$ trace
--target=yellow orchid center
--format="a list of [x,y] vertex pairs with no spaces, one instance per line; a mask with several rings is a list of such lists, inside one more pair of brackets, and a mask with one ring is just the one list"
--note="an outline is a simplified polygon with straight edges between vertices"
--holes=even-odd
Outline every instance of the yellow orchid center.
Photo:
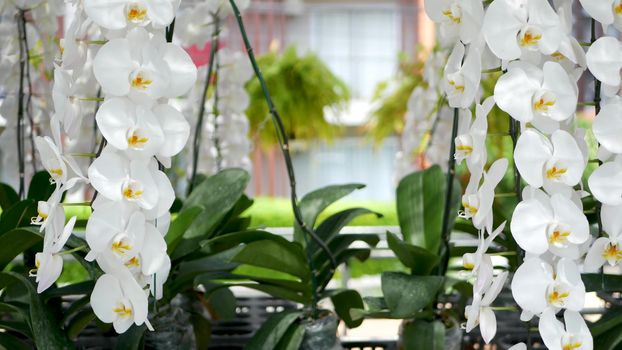
[[49,171],[51,175],[62,176],[63,174],[63,170],[60,168],[50,168]]
[[478,211],[478,208],[468,203],[464,202],[462,204],[465,209],[466,212],[472,216],[476,215]]
[[563,244],[567,242],[567,238],[570,236],[571,232],[567,231],[556,230],[550,235],[549,239],[549,243],[552,244]]
[[127,200],[136,200],[140,198],[143,194],[145,192],[142,190],[142,186],[138,182],[131,180],[130,180],[122,186],[122,193],[123,197]]
[[530,46],[534,46],[542,39],[542,35],[534,30],[532,29],[527,29],[522,35],[519,40],[520,47],[521,46],[526,47]]
[[128,140],[128,145],[133,148],[142,148],[149,140],[149,138],[140,136],[137,132],[134,132],[128,137],[127,142]]
[[620,250],[616,244],[612,244],[610,243],[606,245],[602,254],[603,258],[604,258],[609,261],[615,261],[616,263],[622,260],[622,250]]
[[132,315],[132,310],[131,308],[124,305],[119,306],[121,307],[117,307],[113,308],[113,311],[120,317],[131,317]]
[[454,23],[456,24],[460,24],[461,22],[461,18],[460,16],[456,16],[452,10],[451,9],[447,9],[442,12],[442,14]]
[[553,99],[551,99],[544,97],[542,97],[536,101],[535,102],[533,106],[534,110],[541,112],[548,112],[549,108],[554,106],[557,102]]
[[564,175],[567,171],[567,168],[559,168],[555,166],[552,167],[548,169],[547,168],[546,175],[547,179],[552,180],[559,180],[563,174]]
[[456,148],[457,151],[463,152],[467,154],[471,154],[473,150],[473,147],[469,145],[457,145]]
[[475,264],[471,262],[464,261],[463,263],[463,267],[467,270],[473,270],[475,268]]
[[622,2],[617,2],[619,3],[615,4],[613,9],[615,14],[618,15],[622,15]]
[[132,249],[132,247],[128,244],[121,240],[119,241],[114,241],[112,244],[111,249],[115,252],[121,255],[125,254],[128,251]]
[[582,346],[582,342],[576,341],[572,341],[574,342],[564,343],[562,349],[565,350],[572,350],[580,348]]
[[139,23],[143,22],[146,18],[147,14],[147,9],[144,7],[138,4],[131,4],[128,6],[127,13],[127,20],[130,22],[135,23]]
[[552,54],[551,55],[551,56],[554,60],[559,62],[560,61],[564,59],[566,57],[563,54],[557,51]]
[[137,257],[133,257],[125,263],[125,266],[130,267],[136,267],[140,265],[139,259]]
[[460,93],[464,92],[465,88],[465,86],[461,84],[457,84],[454,80],[448,80],[449,85],[450,85],[457,91],[462,92]]
[[42,219],[45,220],[48,218],[48,213],[46,213],[42,211],[39,209],[37,209],[38,216]]
[[569,293],[565,291],[559,291],[556,287],[555,289],[549,293],[547,299],[549,304],[558,306],[562,306],[565,304],[565,300],[569,297]]
[[134,88],[144,90],[148,88],[153,82],[153,81],[144,77],[143,73],[139,73],[135,75],[131,81],[131,86]]

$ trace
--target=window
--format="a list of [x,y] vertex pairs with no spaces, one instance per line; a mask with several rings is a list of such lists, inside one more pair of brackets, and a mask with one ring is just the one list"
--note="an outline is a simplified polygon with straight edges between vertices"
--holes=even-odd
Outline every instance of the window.
[[400,21],[398,11],[394,8],[382,6],[366,6],[344,7],[337,5],[326,5],[314,9],[312,13],[311,42],[312,49],[318,54],[337,76],[341,78],[350,87],[353,98],[369,99],[372,95],[377,84],[393,75],[397,67],[397,55],[399,51],[400,35],[399,27]]

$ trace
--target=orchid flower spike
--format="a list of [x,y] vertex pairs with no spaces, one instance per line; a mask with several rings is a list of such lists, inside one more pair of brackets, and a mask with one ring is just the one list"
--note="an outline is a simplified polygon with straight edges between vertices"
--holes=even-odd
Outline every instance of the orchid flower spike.
[[620,88],[621,82],[622,56],[622,43],[617,38],[606,36],[600,38],[591,45],[586,55],[587,66],[593,76],[611,89],[617,92]]
[[538,326],[540,334],[544,343],[549,350],[593,350],[593,340],[589,329],[581,314],[575,311],[567,310],[564,313],[564,323],[557,320],[556,313],[553,309],[547,309],[542,313]]
[[471,47],[465,57],[465,47],[462,43],[457,42],[449,58],[445,67],[444,78],[442,87],[446,94],[450,107],[455,108],[467,108],[472,104],[479,89],[481,77],[481,53],[475,48]]
[[559,63],[549,61],[545,63],[542,70],[535,66],[525,62],[516,61],[510,64],[507,72],[498,81],[494,90],[494,95],[497,105],[515,119],[523,123],[533,122],[535,126],[541,129],[552,131],[559,129],[559,122],[567,120],[575,114],[578,96],[578,89],[576,83]]
[[566,309],[579,312],[584,306],[585,294],[585,288],[577,265],[573,260],[565,258],[560,259],[554,267],[540,258],[532,257],[525,260],[517,270],[512,281],[511,288],[514,299],[523,310],[534,315],[539,315],[548,308],[552,308],[556,312],[562,309]]
[[622,210],[622,206],[603,205],[601,209],[601,214],[603,231],[607,233],[607,237],[601,237],[596,239],[592,244],[586,256],[584,263],[584,270],[587,272],[596,272],[604,265],[614,266],[619,265],[622,260],[622,216],[620,216],[620,210]]
[[[492,210],[495,188],[504,176],[507,169],[508,163],[507,159],[502,158],[495,161],[486,173],[481,169],[472,174],[467,187],[465,193],[462,197],[462,204],[465,210],[459,215],[467,219],[472,218],[474,226],[478,229],[485,229],[489,232],[492,232],[492,218],[493,220]],[[483,174],[484,179],[480,187],[480,181]]]
[[478,0],[425,0],[425,10],[427,15],[435,22],[440,23],[440,35],[447,42],[453,42],[458,39],[465,44],[469,44],[474,41],[480,36],[484,13],[482,1]]
[[549,196],[541,190],[528,187],[523,190],[523,201],[518,204],[512,216],[511,229],[513,237],[521,248],[527,252],[539,255],[549,251],[558,256],[574,259],[579,259],[579,246],[589,240],[589,224],[583,211],[569,198],[559,193]]
[[461,130],[455,140],[456,150],[454,157],[459,165],[465,158],[469,172],[474,172],[476,168],[482,168],[487,161],[486,138],[488,126],[487,117],[494,105],[494,97],[489,97],[483,103],[476,106],[476,119],[471,124],[470,113],[463,114],[467,120],[461,121],[459,124]]
[[514,153],[516,165],[521,175],[528,184],[536,188],[560,183],[569,186],[573,186],[579,183],[587,162],[574,137],[566,131],[558,130],[553,133],[550,140],[532,129],[527,129],[520,136]]
[[509,61],[517,59],[524,55],[533,52],[549,55],[557,52],[565,35],[561,20],[547,0],[495,0],[488,7],[484,18],[482,32],[491,51],[498,57],[503,60]]
[[128,27],[143,27],[150,24],[155,28],[163,28],[169,25],[173,20],[181,0],[120,0],[116,1],[104,0],[84,0],[84,9],[87,15],[97,24],[105,29],[114,30],[124,29]]
[[479,276],[474,289],[473,303],[465,308],[465,315],[467,319],[466,331],[469,332],[479,325],[482,336],[487,345],[494,337],[497,330],[497,324],[495,315],[491,305],[502,290],[509,273],[505,271],[493,278],[491,270],[487,276]]

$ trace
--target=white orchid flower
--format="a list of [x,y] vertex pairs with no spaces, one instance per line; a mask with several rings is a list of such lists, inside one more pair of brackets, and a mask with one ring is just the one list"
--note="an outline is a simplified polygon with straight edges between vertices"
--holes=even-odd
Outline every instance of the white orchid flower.
[[454,157],[459,165],[465,159],[469,170],[473,172],[477,167],[481,168],[487,162],[486,138],[488,126],[487,117],[494,105],[494,97],[489,97],[483,103],[476,106],[476,119],[471,124],[470,113],[465,113],[465,120],[459,124],[460,131],[455,140],[455,147],[456,151]]
[[490,256],[486,253],[496,237],[502,232],[507,222],[503,222],[492,232],[485,239],[483,235],[483,230],[479,230],[478,245],[476,251],[473,253],[465,253],[463,256],[463,266],[466,270],[470,271],[470,275],[476,275],[483,264],[488,265],[492,270],[492,262]]
[[112,39],[100,48],[93,62],[93,72],[104,93],[111,96],[128,96],[134,100],[148,105],[157,99],[163,97],[175,98],[182,95],[189,91],[196,79],[196,67],[186,52],[175,44],[163,42],[159,37],[150,37],[150,34],[141,28],[135,28],[128,33],[127,37],[123,38]]
[[603,25],[603,31],[606,32],[609,25],[613,24],[617,30],[622,31],[622,0],[579,0],[584,9],[590,16]]
[[611,87],[615,90],[619,90],[621,83],[622,55],[622,44],[617,38],[606,36],[600,38],[591,45],[586,55],[587,66],[593,76],[604,84]]
[[547,0],[495,0],[488,7],[484,18],[482,32],[491,51],[500,59],[509,61],[520,58],[525,53],[538,52],[547,56],[557,52],[564,37],[564,29],[559,17]]
[[454,108],[467,108],[472,104],[479,89],[481,77],[481,53],[475,48],[471,48],[465,57],[465,47],[462,43],[457,42],[449,58],[445,67],[444,76],[442,87],[446,94],[449,105]]
[[622,204],[622,186],[620,185],[622,182],[622,158],[618,155],[614,160],[603,164],[596,169],[590,176],[588,180],[588,185],[591,193],[598,201],[606,205],[618,205]]
[[569,186],[573,186],[579,183],[587,162],[574,137],[565,131],[559,130],[553,133],[550,140],[532,129],[527,129],[521,135],[518,141],[514,154],[516,164],[520,173],[526,182],[533,187],[538,188],[549,183],[561,183]]
[[622,99],[616,99],[610,103],[603,105],[599,113],[595,118],[592,127],[594,135],[599,143],[610,152],[617,154],[622,154],[622,140],[620,136],[622,132]]
[[441,36],[445,38],[447,42],[452,42],[459,38],[465,44],[469,44],[474,41],[479,37],[484,16],[484,10],[482,2],[478,0],[425,0],[425,10],[427,15],[435,22],[440,23],[440,28]]
[[544,343],[549,350],[593,350],[593,340],[589,329],[580,313],[575,311],[567,310],[564,313],[564,323],[560,322],[556,317],[556,312],[551,309],[547,309],[541,316],[538,326],[540,334]]
[[603,265],[616,266],[622,261],[622,217],[620,213],[622,206],[603,205],[601,209],[601,214],[603,230],[609,236],[597,238],[592,244],[586,256],[584,263],[584,270],[587,272],[597,272]]
[[585,288],[577,265],[573,260],[565,258],[560,259],[554,267],[540,258],[531,257],[525,260],[515,273],[512,281],[511,288],[514,299],[523,310],[534,315],[539,315],[549,307],[557,311],[564,309],[579,311],[583,308],[585,297]]
[[36,136],[34,142],[44,167],[51,177],[51,181],[55,184],[57,188],[63,187],[66,190],[73,188],[79,181],[88,181],[83,175],[78,165],[72,157],[63,155],[57,146],[50,137],[46,136],[44,137]]
[[30,276],[36,276],[37,288],[37,292],[41,293],[50,287],[59,277],[63,268],[63,258],[59,253],[72,233],[76,220],[75,216],[70,219],[66,225],[64,221],[65,217],[63,211],[62,215],[55,215],[52,222],[46,228],[44,238],[43,251],[35,255],[35,259],[36,269],[30,272]]
[[156,300],[160,300],[163,296],[163,286],[167,279],[169,275],[171,267],[171,262],[169,257],[165,254],[161,265],[159,270],[154,273],[148,280],[150,292],[156,299]]
[[117,149],[123,151],[130,158],[149,158],[155,155],[159,159],[171,158],[182,150],[190,133],[190,126],[181,113],[171,106],[163,104],[157,105],[151,110],[143,106],[132,103],[128,98],[111,98],[102,104],[96,115],[96,119],[99,129],[108,142]]
[[125,263],[126,263],[138,255],[144,244],[146,223],[144,214],[140,211],[132,210],[131,204],[120,202],[108,202],[98,207],[91,215],[87,224],[85,237],[90,249],[86,257],[86,261],[92,261],[105,253],[111,253],[106,255]]
[[[510,63],[506,74],[499,78],[494,90],[494,95],[497,105],[515,119],[524,123],[532,122],[535,118],[546,118],[560,122],[568,119],[575,114],[578,96],[577,84],[569,76],[565,69],[558,63],[549,61],[545,63],[542,70],[530,64],[523,62]],[[558,124],[555,129],[559,128]]]
[[123,29],[129,26],[145,26],[149,24],[156,28],[162,28],[168,26],[173,20],[181,0],[118,0],[114,1],[106,0],[84,0],[84,9],[86,13],[95,23],[104,28],[111,30],[116,30]]
[[582,210],[569,198],[559,193],[549,196],[541,190],[526,187],[523,192],[524,200],[517,205],[512,217],[511,228],[512,234],[519,246],[527,252],[539,255],[549,250],[555,255],[575,259],[579,258],[579,246],[589,240],[589,224]]
[[[492,223],[493,217],[492,212],[492,208],[494,200],[494,192],[496,187],[503,177],[507,169],[508,163],[507,159],[502,158],[495,161],[486,173],[481,169],[471,175],[468,185],[462,198],[462,203],[464,210],[460,216],[467,219],[472,218],[473,224],[477,229],[485,229],[489,232],[492,232]],[[483,173],[484,179],[481,186],[479,184]]]
[[175,196],[171,184],[166,175],[157,169],[157,165],[153,164],[149,159],[137,159],[131,160],[121,153],[116,152],[110,147],[106,147],[99,158],[95,160],[88,170],[89,177],[94,188],[103,196],[112,201],[124,201],[131,202],[148,211],[155,209],[155,214],[150,217],[158,217],[164,214],[172,204]]
[[147,319],[148,311],[148,300],[147,296],[143,290],[137,283],[127,269],[118,268],[112,273],[108,272],[100,277],[95,284],[90,300],[91,306],[96,316],[102,321],[106,323],[113,323],[114,330],[118,333],[123,333],[130,328],[132,324],[141,325],[146,322],[149,328],[150,326]]
[[465,308],[465,312],[467,319],[466,332],[469,332],[479,325],[482,336],[487,345],[494,337],[497,330],[497,324],[495,315],[491,305],[500,293],[508,276],[508,272],[504,271],[493,279],[492,272],[487,276],[479,276],[474,289],[473,303]]

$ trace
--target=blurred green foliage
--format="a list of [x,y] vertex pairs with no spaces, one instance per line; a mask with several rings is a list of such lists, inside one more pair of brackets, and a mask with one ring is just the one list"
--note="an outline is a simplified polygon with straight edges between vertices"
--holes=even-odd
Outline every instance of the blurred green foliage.
[[[280,114],[289,137],[293,139],[321,139],[330,140],[338,133],[338,128],[325,120],[325,108],[342,109],[350,98],[349,90],[345,83],[335,76],[316,54],[310,53],[300,56],[295,47],[289,47],[281,54],[271,52],[259,57],[258,62],[276,107]],[[251,133],[254,137],[258,137],[262,145],[267,146],[275,144],[277,140],[272,126],[268,109],[258,79],[253,79],[246,85],[250,96],[250,104],[247,110],[247,114],[251,125]]]

